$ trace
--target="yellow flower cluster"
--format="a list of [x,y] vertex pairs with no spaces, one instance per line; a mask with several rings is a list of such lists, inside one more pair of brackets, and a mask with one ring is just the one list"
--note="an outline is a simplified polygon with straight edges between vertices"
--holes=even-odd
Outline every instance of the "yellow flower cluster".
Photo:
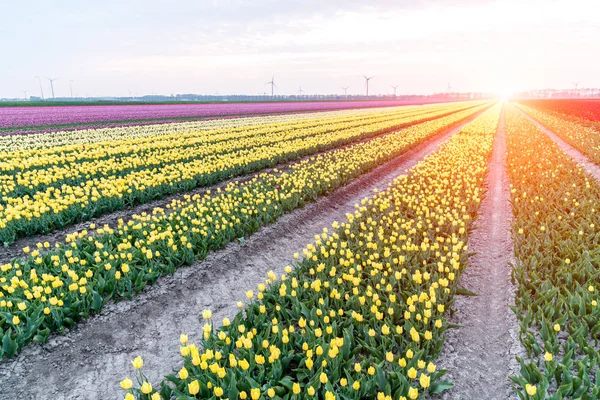
[[[442,374],[433,362],[443,343],[446,307],[452,300],[456,280],[467,260],[467,233],[480,204],[487,166],[501,107],[497,105],[469,124],[432,155],[412,168],[409,174],[398,177],[388,189],[360,202],[344,222],[335,222],[330,230],[326,228],[304,249],[295,270],[288,265],[282,277],[270,272],[267,280],[254,291],[247,292],[246,297],[253,300],[232,320],[226,320],[218,330],[207,311],[201,346],[189,342],[187,336],[182,334],[180,351],[185,365],[175,377],[170,377],[162,394],[171,397],[198,396],[202,398],[295,398],[356,399],[367,398],[388,399],[418,399],[426,390],[435,393],[443,390]],[[128,389],[135,395],[137,389]]]
[[[388,111],[350,122],[341,121],[304,128],[286,130],[280,127],[269,133],[259,128],[257,133],[244,138],[226,133],[227,139],[214,138],[208,143],[196,133],[187,142],[185,138],[173,137],[160,141],[149,141],[145,146],[136,141],[122,145],[126,150],[114,147],[115,151],[126,152],[117,157],[104,147],[97,148],[89,160],[83,151],[33,156],[36,168],[23,172],[0,175],[4,195],[0,204],[0,240],[8,242],[20,235],[46,231],[56,226],[63,226],[87,216],[118,209],[167,194],[213,183],[227,177],[252,171],[284,160],[291,159],[423,120],[446,114],[465,105],[446,105],[424,111],[414,108],[392,114]],[[13,168],[27,167],[27,159],[15,158],[9,162]],[[5,195],[16,192],[19,187],[24,191],[22,195]]]

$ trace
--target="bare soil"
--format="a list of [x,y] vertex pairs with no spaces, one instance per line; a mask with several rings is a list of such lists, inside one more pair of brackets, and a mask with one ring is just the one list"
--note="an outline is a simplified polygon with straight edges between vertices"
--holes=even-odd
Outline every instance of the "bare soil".
[[265,281],[269,269],[280,275],[290,261],[294,252],[300,251],[321,229],[345,218],[345,213],[354,211],[354,205],[377,189],[383,190],[398,176],[434,151],[453,134],[474,118],[473,117],[339,189],[333,194],[283,216],[274,224],[263,228],[242,242],[233,242],[220,251],[213,252],[204,260],[179,270],[175,275],[162,278],[154,285],[132,300],[110,303],[98,314],[64,335],[52,335],[48,343],[28,345],[15,359],[0,363],[0,399],[116,399],[124,395],[118,384],[126,375],[134,375],[130,360],[139,355],[144,358],[144,372],[155,385],[167,374],[181,365],[178,340],[180,333],[188,333],[192,341],[202,334],[200,318],[203,309],[212,309],[215,322],[233,316],[237,313],[236,301],[243,299],[246,290],[255,289],[257,284]]
[[498,128],[486,181],[487,193],[481,205],[475,228],[469,238],[469,250],[475,254],[470,257],[468,265],[460,278],[459,286],[477,294],[477,296],[456,296],[450,321],[463,327],[448,330],[439,364],[440,368],[450,370],[446,377],[456,385],[436,398],[459,400],[472,400],[479,399],[494,400],[519,398],[513,391],[509,376],[518,374],[519,366],[514,356],[525,354],[518,339],[519,327],[515,315],[509,307],[514,304],[514,288],[510,279],[511,263],[514,259],[513,246],[510,229],[512,216],[510,204],[509,184],[506,172],[506,137],[503,113]]

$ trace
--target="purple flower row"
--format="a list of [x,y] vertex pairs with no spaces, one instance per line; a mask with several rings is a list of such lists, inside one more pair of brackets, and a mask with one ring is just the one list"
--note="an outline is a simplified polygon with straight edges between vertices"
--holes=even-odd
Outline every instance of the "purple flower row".
[[[31,134],[50,133],[60,131],[75,131],[87,129],[94,129],[115,128],[133,126],[142,126],[181,122],[181,119],[166,118],[157,120],[111,122],[95,122],[72,125],[67,125],[32,127],[15,127],[15,129],[8,128],[4,128],[4,131],[0,131],[0,136],[22,135]],[[220,117],[193,117],[184,119],[186,122],[195,121],[205,121],[223,119],[243,118],[245,116],[222,116]]]
[[56,127],[62,125],[68,125],[102,123],[125,121],[143,121],[164,119],[185,118],[225,117],[230,116],[285,113],[294,112],[347,109],[356,108],[381,107],[414,104],[419,103],[408,101],[353,101],[351,102],[289,102],[255,103],[199,104],[173,104],[139,105],[76,106],[12,107],[0,108],[0,129],[27,127]]

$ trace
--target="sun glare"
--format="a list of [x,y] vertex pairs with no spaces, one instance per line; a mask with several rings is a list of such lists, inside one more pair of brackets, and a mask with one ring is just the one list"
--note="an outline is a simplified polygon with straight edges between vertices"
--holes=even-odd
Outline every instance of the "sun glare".
[[499,100],[506,101],[508,100],[514,95],[515,91],[509,87],[504,87],[498,89],[492,92],[498,97]]

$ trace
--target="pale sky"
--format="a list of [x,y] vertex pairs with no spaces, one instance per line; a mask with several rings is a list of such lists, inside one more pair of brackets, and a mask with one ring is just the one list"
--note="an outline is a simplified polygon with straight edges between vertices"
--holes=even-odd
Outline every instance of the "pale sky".
[[[308,94],[342,93],[341,86],[350,86],[348,93],[364,93],[363,74],[375,76],[370,85],[370,93],[392,93],[391,85],[399,85],[398,94],[418,93],[423,94],[445,91],[449,81],[454,91],[487,91],[502,92],[535,88],[569,88],[577,80],[581,87],[600,87],[600,6],[597,0],[505,0],[499,1],[445,0],[344,0],[220,0],[55,0],[0,0],[2,15],[0,27],[0,97],[23,97],[23,91],[40,96],[36,76],[61,78],[55,82],[56,96],[68,96],[70,79],[76,96],[126,96],[130,91],[139,95],[152,93],[257,94],[270,90],[265,84],[274,74],[277,94],[294,94],[300,86]],[[44,94],[51,93],[48,81],[43,79]]]

